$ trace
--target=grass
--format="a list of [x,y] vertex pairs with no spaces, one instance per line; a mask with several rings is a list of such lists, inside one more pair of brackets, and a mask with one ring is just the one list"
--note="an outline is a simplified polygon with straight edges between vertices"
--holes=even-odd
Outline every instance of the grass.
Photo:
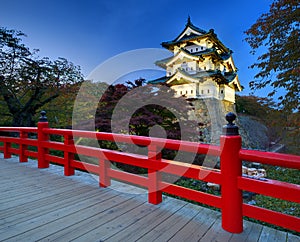
[[[275,211],[294,216],[299,217],[300,217],[300,204],[283,200],[262,195],[257,195],[255,196],[256,206],[257,206]],[[268,166],[264,166],[267,172],[267,178],[271,179],[300,185],[300,170],[283,168],[281,167]],[[278,227],[273,225],[269,225],[267,226],[273,227],[280,230],[284,230],[280,227]],[[291,232],[300,236],[300,233],[295,232]]]

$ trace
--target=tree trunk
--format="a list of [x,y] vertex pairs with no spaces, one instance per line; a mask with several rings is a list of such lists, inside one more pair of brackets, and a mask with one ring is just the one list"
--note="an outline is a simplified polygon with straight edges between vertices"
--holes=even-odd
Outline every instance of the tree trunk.
[[16,127],[34,127],[35,125],[34,121],[33,120],[33,114],[31,112],[25,111],[20,113],[17,113],[13,114],[13,126]]

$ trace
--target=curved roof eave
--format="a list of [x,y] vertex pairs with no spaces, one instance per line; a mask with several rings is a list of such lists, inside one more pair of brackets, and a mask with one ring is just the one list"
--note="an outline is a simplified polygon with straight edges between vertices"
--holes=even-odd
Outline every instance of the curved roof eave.
[[196,82],[199,80],[197,79],[192,77],[187,74],[184,71],[178,70],[170,77],[169,78],[166,82],[166,84],[170,84],[171,83],[178,78],[179,75],[183,76],[179,78],[179,79],[183,77],[188,81],[192,82]]
[[235,87],[236,91],[242,91],[243,89],[243,88],[240,83],[237,74],[234,79],[227,84],[230,86],[231,86]]
[[183,35],[188,28],[190,28],[196,32],[200,35],[206,34],[208,32],[204,30],[199,28],[192,24],[190,17],[188,17],[188,19],[184,29],[183,30],[173,41],[177,41],[179,40],[182,35],[183,37]]

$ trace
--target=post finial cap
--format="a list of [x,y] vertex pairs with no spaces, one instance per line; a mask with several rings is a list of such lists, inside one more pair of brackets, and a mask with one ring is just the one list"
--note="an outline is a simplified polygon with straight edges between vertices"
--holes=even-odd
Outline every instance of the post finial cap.
[[48,122],[48,120],[46,116],[46,110],[45,112],[44,110],[40,112],[41,116],[39,118],[39,122]]
[[234,113],[230,112],[225,116],[225,117],[228,123],[227,124],[223,126],[223,135],[228,136],[230,136],[239,135],[238,126],[237,126],[233,123],[236,118],[236,115]]

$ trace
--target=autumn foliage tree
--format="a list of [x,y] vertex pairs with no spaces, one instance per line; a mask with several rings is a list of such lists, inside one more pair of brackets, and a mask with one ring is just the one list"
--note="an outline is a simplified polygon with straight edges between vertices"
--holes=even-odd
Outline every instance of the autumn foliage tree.
[[294,111],[299,109],[300,83],[299,75],[300,77],[300,37],[299,33],[300,21],[300,4],[298,0],[275,0],[271,5],[268,13],[262,14],[258,20],[245,32],[247,36],[246,39],[252,49],[251,53],[255,54],[259,53],[257,58],[257,62],[250,66],[252,68],[257,68],[259,72],[255,75],[255,79],[249,83],[252,90],[260,89],[271,85],[272,89],[268,94],[271,98],[281,88],[286,91],[285,95],[279,96],[279,103],[280,107],[287,111]]
[[[95,127],[97,131],[118,133],[143,136],[157,137],[182,140],[195,141],[199,141],[198,124],[188,119],[188,112],[191,108],[185,99],[176,98],[172,89],[161,86],[143,85],[144,82],[139,79],[132,82],[128,82],[123,84],[110,85],[105,92],[99,102],[95,118]],[[135,145],[128,145],[122,144],[122,151],[135,153],[139,153],[139,147]],[[120,168],[135,174],[141,170],[131,166],[116,164]],[[118,149],[114,142],[104,142],[100,141],[101,148]],[[164,149],[162,152],[164,158],[172,159],[177,153],[173,151]]]
[[12,126],[34,126],[33,118],[36,113],[45,105],[51,102],[64,93],[70,92],[74,84],[83,80],[80,68],[67,60],[63,58],[59,58],[53,61],[46,57],[40,58],[37,54],[37,50],[32,51],[22,43],[22,39],[26,35],[19,31],[6,29],[0,26],[0,93],[2,101],[6,104],[6,108],[0,111],[6,111],[0,115],[8,115],[12,117]]
[[[186,101],[183,102],[176,98],[172,89],[168,88],[163,89],[157,86],[147,85],[143,86],[143,82],[139,79],[133,82],[129,82],[127,84],[118,84],[109,86],[100,100],[96,114],[95,121],[95,126],[97,130],[104,132],[112,132],[112,122],[114,122],[116,128],[121,131],[123,129],[126,133],[134,135],[149,136],[150,131],[153,126],[158,125],[162,127],[166,133],[166,138],[175,139],[182,139],[181,134],[184,129],[187,138],[192,141],[195,137],[195,125],[188,120],[188,112],[191,108]],[[126,99],[125,104],[118,110],[115,109],[123,97]],[[113,116],[114,112],[117,112],[117,115]],[[131,115],[129,119],[124,117]],[[176,110],[176,115],[172,112]],[[167,96],[165,92],[171,92],[167,94]]]

